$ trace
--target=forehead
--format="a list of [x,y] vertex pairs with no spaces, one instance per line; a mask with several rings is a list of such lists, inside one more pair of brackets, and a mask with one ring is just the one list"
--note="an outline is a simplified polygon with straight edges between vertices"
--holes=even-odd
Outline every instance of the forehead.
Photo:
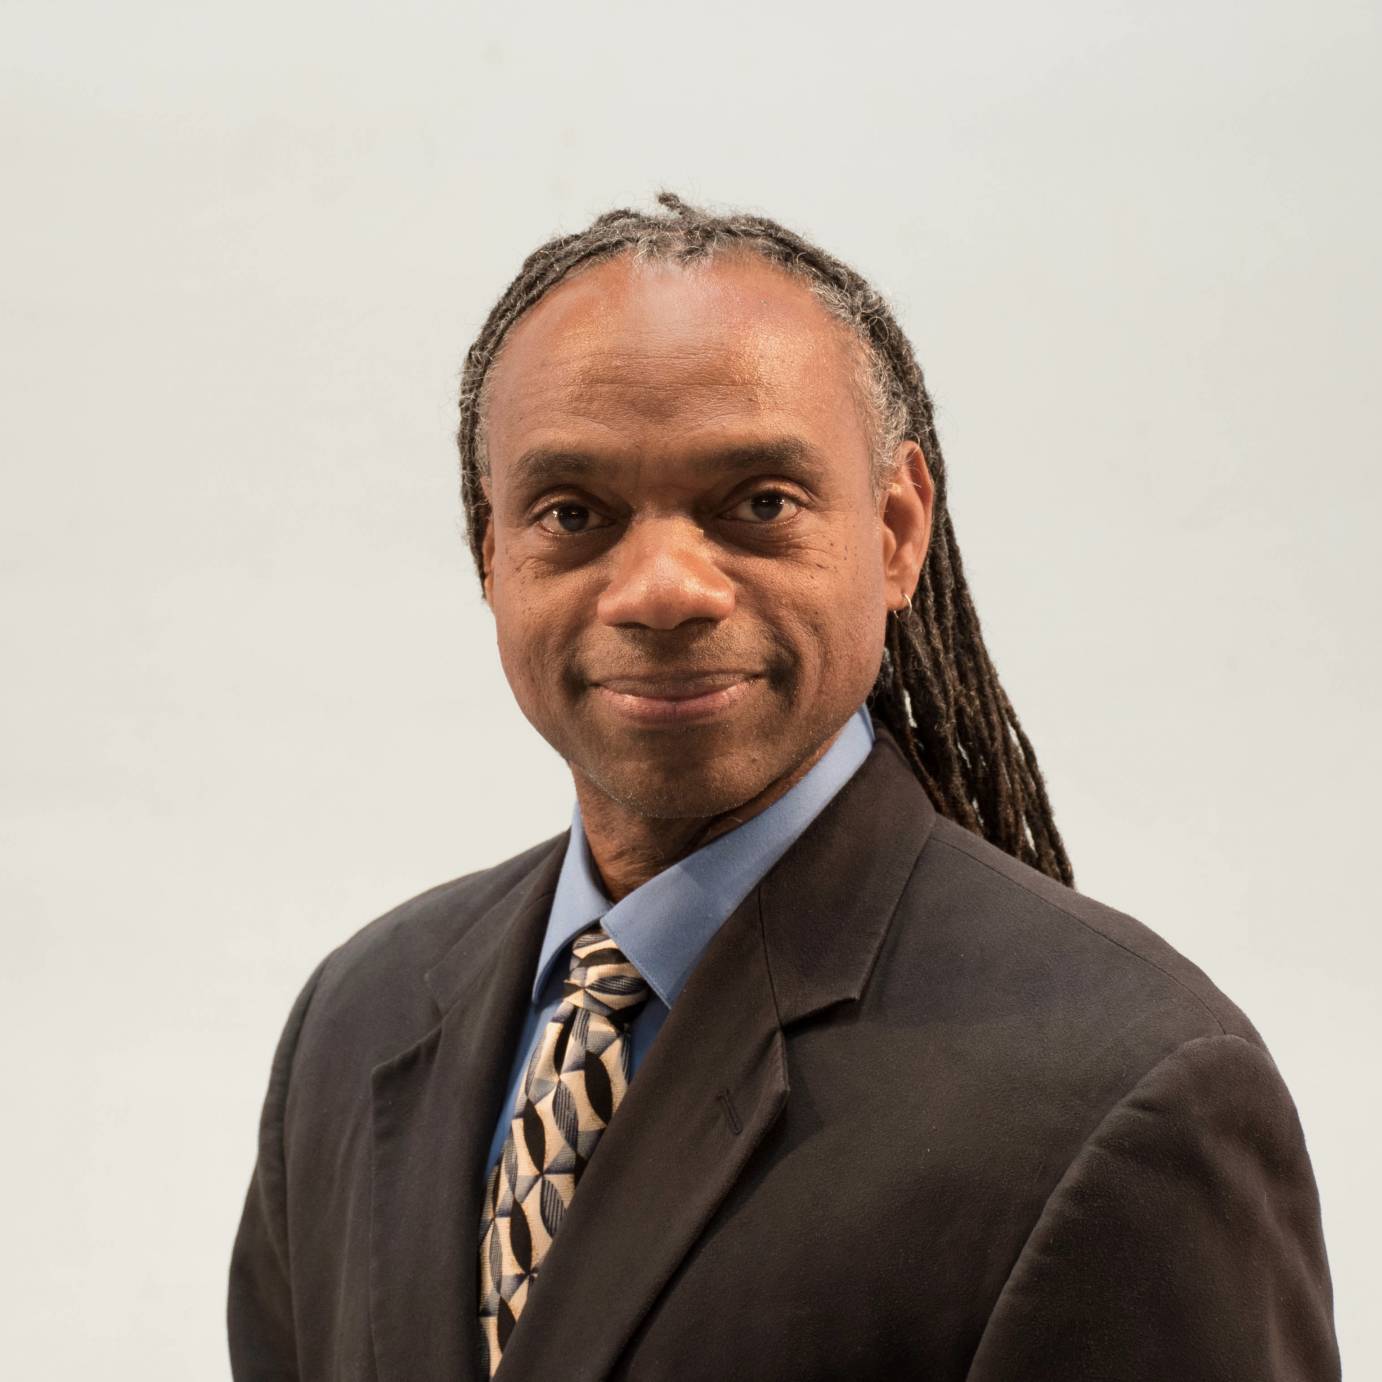
[[676,436],[786,428],[814,433],[820,444],[840,446],[840,433],[863,434],[853,387],[857,343],[802,282],[753,255],[727,255],[685,265],[666,261],[638,262],[627,256],[599,263],[558,286],[514,325],[489,379],[486,422],[491,459],[532,441],[532,434],[575,429],[605,432],[610,445],[648,446]]

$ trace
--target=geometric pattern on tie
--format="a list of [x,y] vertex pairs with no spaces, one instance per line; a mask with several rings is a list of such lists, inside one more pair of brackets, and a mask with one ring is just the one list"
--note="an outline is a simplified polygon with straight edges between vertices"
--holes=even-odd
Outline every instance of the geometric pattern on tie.
[[480,1230],[480,1319],[486,1375],[493,1375],[585,1168],[627,1089],[630,1047],[628,1025],[650,996],[650,987],[601,927],[595,926],[574,939],[563,998],[535,1045],[519,1089],[507,1138],[487,1181]]

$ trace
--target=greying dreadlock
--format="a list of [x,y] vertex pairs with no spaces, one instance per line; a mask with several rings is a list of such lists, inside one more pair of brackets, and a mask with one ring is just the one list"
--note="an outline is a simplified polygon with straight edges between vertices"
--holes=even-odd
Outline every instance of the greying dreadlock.
[[532,253],[493,309],[466,355],[461,384],[458,441],[469,543],[483,583],[483,541],[491,513],[480,480],[488,471],[484,440],[485,381],[511,326],[555,286],[580,268],[621,254],[649,260],[696,261],[733,248],[751,252],[804,282],[833,315],[849,326],[863,348],[859,381],[873,425],[874,481],[880,485],[900,441],[916,440],[935,484],[932,540],[910,608],[888,614],[882,668],[868,699],[871,710],[893,731],[937,811],[1066,885],[1074,879],[1034,753],[987,654],[947,508],[945,468],[928,393],[910,344],[879,294],[855,271],[776,222],[749,214],[715,215],[662,192],[660,212],[610,210],[581,232],[553,239]]

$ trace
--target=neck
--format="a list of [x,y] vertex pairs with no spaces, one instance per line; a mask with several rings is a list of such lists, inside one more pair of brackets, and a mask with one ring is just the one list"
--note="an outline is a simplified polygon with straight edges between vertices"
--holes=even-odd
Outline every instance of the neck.
[[635,813],[609,797],[579,770],[572,770],[586,841],[608,897],[615,903],[681,859],[760,814],[798,783],[827,751],[836,736],[831,736],[792,772],[775,781],[752,799],[718,815],[680,818],[652,818]]

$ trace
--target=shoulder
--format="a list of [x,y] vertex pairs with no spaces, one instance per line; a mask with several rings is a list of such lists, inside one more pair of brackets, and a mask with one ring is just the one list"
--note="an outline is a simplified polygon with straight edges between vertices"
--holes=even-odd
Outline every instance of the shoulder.
[[1206,1038],[1234,1037],[1266,1054],[1261,1038],[1243,1011],[1194,963],[1139,920],[1042,875],[948,820],[939,818],[916,864],[890,929],[886,960],[876,972],[870,1004],[889,1030],[915,1029],[928,1050],[944,1050],[946,1070],[981,1100],[1027,1128],[1034,1143],[1073,1152],[1110,1109],[1177,1049]]
[[1197,965],[1136,918],[1083,894],[1043,874],[945,818],[939,819],[917,868],[930,911],[953,925],[963,926],[968,942],[979,950],[990,949],[995,963],[1030,972],[1035,989],[1037,973],[1045,973],[1070,1003],[1100,999],[1121,1004],[1108,1016],[1127,1019],[1135,1010],[1158,1009],[1192,1035],[1238,1035],[1260,1045],[1260,1038],[1247,1017]]
[[357,931],[327,957],[322,984],[342,987],[358,980],[373,985],[394,977],[421,981],[422,975],[462,938],[471,927],[527,880],[537,865],[550,855],[564,838],[564,834],[553,837],[498,864],[434,886],[395,907]]
[[[1271,1126],[1284,1138],[1299,1137],[1290,1098],[1261,1037],[1243,1011],[1202,969],[1138,919],[1054,881],[951,822],[938,818],[905,891],[889,932],[888,963],[879,965],[868,1000],[878,1029],[906,1042],[931,1106],[940,1098],[925,1072],[943,1070],[943,1092],[966,1149],[982,1144],[1010,1177],[1032,1189],[1034,1210],[1091,1137],[1121,1107],[1133,1121],[1151,1111],[1204,1122],[1210,1103],[1234,1126]],[[1032,1172],[1026,1148],[1041,1166]]]
[[[985,1007],[1007,992],[1014,1003],[1037,1005],[1032,1012],[1066,1009],[1102,1013],[1106,1024],[1161,1021],[1188,1040],[1207,1035],[1235,1035],[1261,1046],[1261,1038],[1243,1012],[1198,966],[1140,920],[1053,879],[935,811],[891,735],[879,725],[879,742],[891,755],[874,754],[883,770],[866,779],[877,798],[868,808],[924,822],[923,841],[901,902],[904,926],[894,928],[894,962],[924,984],[923,966],[934,976],[946,975],[945,990],[957,1003]],[[864,852],[872,848],[863,815],[853,823],[851,849]]]
[[306,983],[288,1023],[295,1043],[312,1050],[330,1049],[336,1056],[372,1060],[430,1028],[438,1014],[425,978],[429,970],[530,879],[535,869],[552,857],[566,837],[562,833],[500,863],[435,886],[407,900],[362,927],[324,957]]

